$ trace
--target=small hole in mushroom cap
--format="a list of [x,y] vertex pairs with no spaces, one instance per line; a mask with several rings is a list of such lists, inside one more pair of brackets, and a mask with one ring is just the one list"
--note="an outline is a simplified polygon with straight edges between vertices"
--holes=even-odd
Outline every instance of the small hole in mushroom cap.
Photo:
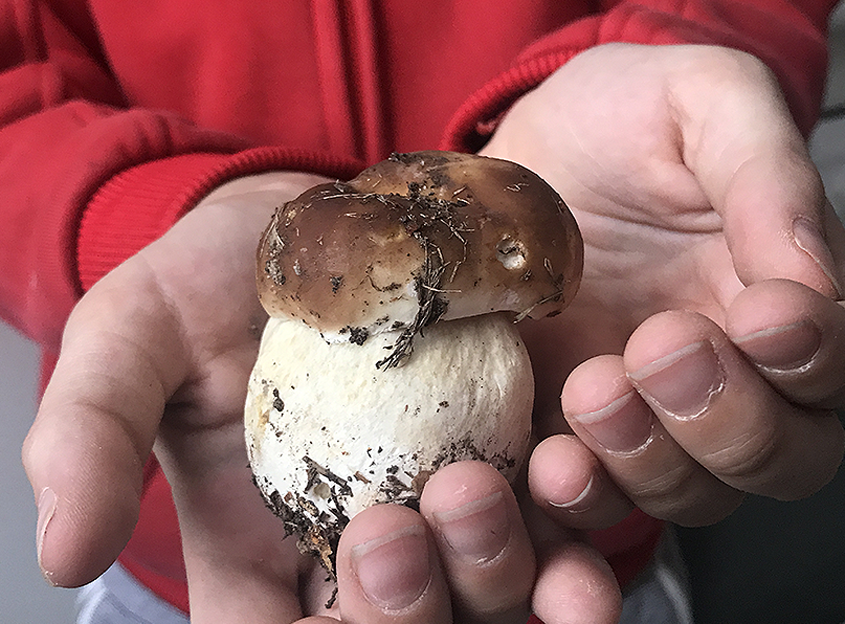
[[496,257],[507,270],[517,270],[522,268],[526,265],[525,249],[521,242],[516,241],[509,237],[505,237],[497,244]]

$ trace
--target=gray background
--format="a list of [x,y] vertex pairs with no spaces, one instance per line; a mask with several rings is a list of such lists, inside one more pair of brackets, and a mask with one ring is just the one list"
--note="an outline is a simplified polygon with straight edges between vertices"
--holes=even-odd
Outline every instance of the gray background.
[[[752,497],[732,517],[710,528],[680,531],[695,586],[694,598],[698,624],[765,622],[839,624],[845,621],[845,470],[841,470],[836,480],[815,497],[798,503],[785,504]],[[32,494],[20,463],[20,446],[35,412],[38,357],[35,346],[0,323],[0,420],[4,432],[0,438],[0,624],[71,624],[75,591],[50,588],[41,578],[35,559],[34,532],[36,517]],[[832,116],[821,122],[813,137],[812,151],[824,177],[829,196],[841,214],[845,216],[845,111],[840,117]],[[826,107],[830,112],[845,104],[845,9],[839,9],[832,20],[831,37],[832,54]]]
[[0,624],[70,624],[73,619],[74,591],[52,588],[42,579],[36,562],[34,540],[36,513],[33,495],[20,461],[20,446],[35,413],[38,363],[38,349],[7,326],[0,323],[0,421],[2,428],[0,439]]

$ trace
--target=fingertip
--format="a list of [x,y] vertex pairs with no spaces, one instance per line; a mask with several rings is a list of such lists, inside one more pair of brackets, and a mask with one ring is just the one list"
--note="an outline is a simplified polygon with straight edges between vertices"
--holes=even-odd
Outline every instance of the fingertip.
[[822,225],[815,219],[800,215],[792,221],[792,232],[794,244],[814,263],[821,274],[814,279],[798,279],[832,297],[838,299],[845,297],[841,277]]
[[600,529],[609,527],[626,517],[632,509],[632,504],[612,481],[598,459],[575,435],[558,435],[546,439],[535,448],[529,464],[528,481],[532,499],[551,518],[570,528],[589,529]]
[[607,356],[595,357],[583,363],[570,376],[561,398],[561,403],[565,418],[575,432],[595,453],[628,454],[636,452],[651,440],[654,429],[654,419],[651,411],[635,391],[626,371],[623,359],[619,356]]
[[[652,316],[637,328],[629,340],[623,357],[628,376],[637,391],[664,423],[694,419],[705,412],[720,394],[728,381],[729,369],[737,368],[741,358],[731,346],[723,330],[710,319],[700,314],[687,311],[669,311]],[[664,420],[666,416],[671,417],[670,421]]]
[[488,463],[479,461],[461,461],[446,465],[435,472],[428,480],[421,496],[420,504],[423,515],[429,515],[496,493],[510,492],[510,487],[505,477]]
[[344,620],[373,622],[386,621],[396,622],[413,621],[449,622],[452,615],[447,586],[440,568],[432,538],[422,517],[408,508],[398,505],[380,505],[366,509],[354,517],[342,534],[338,547],[337,570],[340,609]]
[[726,323],[726,333],[733,340],[767,329],[793,324],[812,315],[830,304],[829,299],[813,289],[795,281],[782,279],[770,279],[750,285],[739,292],[727,310]]
[[724,340],[723,331],[716,323],[702,314],[686,310],[671,310],[654,314],[638,326],[630,336],[623,353],[623,362],[629,378],[636,378],[641,370],[695,342]]
[[54,491],[48,487],[44,487],[37,497],[36,549],[37,561],[44,577],[51,584],[56,585],[51,578],[52,575],[44,565],[42,556],[44,540],[48,526],[55,513],[57,503],[57,499]]
[[790,323],[772,324],[768,327],[739,335],[733,338],[733,342],[752,362],[763,370],[772,373],[801,370],[810,364],[822,346],[822,332],[818,325],[808,318]]
[[783,149],[783,145],[773,145],[768,157],[752,157],[732,175],[724,204],[718,207],[737,275],[746,286],[767,279],[779,278],[795,280],[833,298],[843,297],[843,254],[834,250],[843,241],[842,226],[832,215],[833,210],[826,198],[818,173],[806,153]]
[[845,404],[845,387],[842,382],[841,372],[845,363],[843,331],[845,327],[845,307],[803,284],[787,280],[768,280],[745,288],[736,298],[728,310],[726,325],[727,335],[761,375],[777,388],[779,392],[798,405],[813,408],[838,408]]
[[552,508],[575,513],[588,509],[594,501],[597,489],[599,463],[596,457],[573,435],[560,434],[541,441],[534,450],[530,459],[528,477],[529,489],[535,501],[544,509]]
[[561,404],[564,415],[571,414],[591,413],[601,409],[630,391],[632,387],[627,377],[622,358],[616,355],[602,355],[590,359],[582,363],[573,370],[567,378],[561,394]]
[[347,579],[353,578],[369,602],[383,611],[395,611],[407,608],[419,599],[431,582],[431,566],[425,526],[402,507],[388,507],[384,509],[368,510],[360,514],[358,523],[349,525],[342,535],[338,556],[346,558],[346,565],[338,567],[338,576]]
[[446,466],[435,473],[426,485],[421,501],[421,511],[433,530],[443,564],[448,573],[457,620],[470,622],[511,621],[526,621],[535,572],[534,551],[516,499],[506,479],[490,465],[482,462],[465,461]]
[[534,592],[533,607],[534,613],[546,624],[616,624],[621,616],[622,598],[620,589],[610,566],[592,547],[579,541],[571,541],[554,547],[543,555],[540,565],[540,572]]
[[[77,587],[94,580],[112,564],[130,539],[139,515],[142,465],[132,458],[137,456],[121,446],[119,437],[107,440],[84,428],[85,436],[77,430],[72,434],[61,427],[47,426],[42,419],[34,425],[23,446],[22,460],[33,489],[38,513],[35,544],[38,563],[46,580],[52,585],[64,587]],[[75,420],[69,412],[67,421]]]
[[45,487],[38,505],[39,517],[36,532],[36,550],[38,563],[45,580],[53,586],[70,588],[82,586],[96,579],[110,567],[128,542],[137,519],[137,508],[112,509],[107,522],[89,520],[93,514],[81,508],[79,502],[56,495],[45,497],[44,493],[53,491]]
[[434,531],[446,567],[464,573],[469,569],[486,567],[504,556],[510,556],[512,566],[518,560],[527,567],[533,566],[533,555],[528,555],[529,562],[522,551],[517,558],[513,556],[514,549],[525,549],[529,542],[515,497],[505,477],[490,465],[479,461],[463,461],[444,466],[430,478],[423,492],[420,503],[420,511]]

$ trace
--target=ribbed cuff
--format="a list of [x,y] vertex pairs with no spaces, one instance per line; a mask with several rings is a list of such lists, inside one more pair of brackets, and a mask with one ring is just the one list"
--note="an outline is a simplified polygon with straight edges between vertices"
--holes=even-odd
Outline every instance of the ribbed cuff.
[[116,175],[99,188],[87,206],[82,218],[77,245],[77,258],[80,283],[86,291],[100,278],[126,259],[162,235],[203,197],[219,185],[234,178],[274,170],[310,172],[343,179],[354,177],[363,167],[362,163],[327,154],[278,148],[259,148],[234,154],[195,153],[147,162],[127,169]]
[[439,148],[445,150],[463,152],[476,152],[481,149],[494,132],[501,118],[518,98],[535,88],[559,68],[582,50],[582,47],[557,51],[541,56],[528,59],[495,78],[470,97],[455,114],[447,127]]

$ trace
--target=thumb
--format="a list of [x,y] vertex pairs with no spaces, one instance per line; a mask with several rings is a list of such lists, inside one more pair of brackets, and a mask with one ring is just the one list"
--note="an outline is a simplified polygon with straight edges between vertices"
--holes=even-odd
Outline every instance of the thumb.
[[[719,65],[720,81],[689,82],[679,79],[673,88],[683,140],[684,160],[700,182],[711,204],[722,218],[724,231],[737,274],[746,285],[771,278],[784,278],[800,282],[832,297],[842,298],[845,263],[845,232],[825,196],[821,179],[811,160],[804,140],[792,119],[774,76],[760,61],[748,55],[726,51],[726,62]],[[701,84],[717,86],[702,92]]]
[[724,230],[738,276],[747,285],[772,278],[784,278],[802,283],[832,298],[843,299],[843,280],[845,260],[845,231],[827,200],[819,177],[808,157],[798,153],[785,151],[780,145],[758,145],[759,151],[768,150],[767,154],[759,154],[740,164],[726,184],[722,203],[714,206],[722,217]]
[[173,389],[180,358],[179,341],[160,316],[153,316],[155,306],[137,305],[146,298],[153,298],[152,285],[145,287],[143,280],[130,281],[132,288],[127,288],[110,276],[133,272],[124,265],[98,283],[78,304],[66,326],[61,355],[43,397],[38,415],[23,445],[22,458],[40,510],[37,531],[38,558],[45,578],[56,586],[77,586],[92,581],[110,566],[129,540],[138,516],[144,465],[150,453],[166,397]]

